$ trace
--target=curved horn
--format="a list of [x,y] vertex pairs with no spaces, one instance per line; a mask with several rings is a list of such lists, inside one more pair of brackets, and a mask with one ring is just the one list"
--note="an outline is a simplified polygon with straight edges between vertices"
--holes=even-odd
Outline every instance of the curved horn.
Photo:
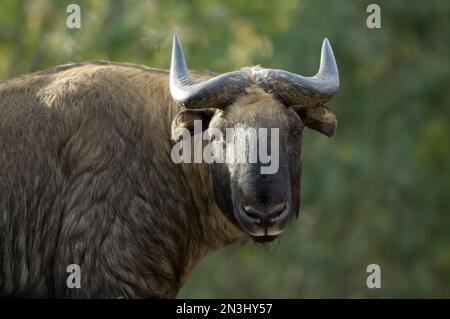
[[178,37],[174,34],[173,43],[172,56],[170,72],[170,91],[173,99],[187,108],[225,107],[231,103],[235,98],[244,93],[246,87],[248,87],[251,83],[248,75],[241,71],[229,72],[202,82],[196,82],[190,75],[187,69],[183,53]]
[[325,38],[322,46],[320,66],[317,74],[312,77],[305,77],[292,73],[283,70],[265,69],[258,71],[257,79],[257,83],[267,91],[273,92],[288,106],[302,104],[315,105],[322,104],[328,101],[337,93],[339,86],[339,75],[333,51],[327,38]]

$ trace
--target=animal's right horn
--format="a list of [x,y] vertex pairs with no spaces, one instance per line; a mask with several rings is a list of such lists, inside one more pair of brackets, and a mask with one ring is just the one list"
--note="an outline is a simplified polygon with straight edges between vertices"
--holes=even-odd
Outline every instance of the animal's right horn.
[[178,103],[188,108],[203,108],[212,107],[221,108],[232,103],[236,97],[244,93],[245,88],[249,86],[251,82],[248,76],[245,72],[241,71],[230,72],[202,82],[197,82],[193,80],[188,71],[181,45],[176,35],[174,35],[173,42],[172,56],[170,72],[170,91],[173,99]]

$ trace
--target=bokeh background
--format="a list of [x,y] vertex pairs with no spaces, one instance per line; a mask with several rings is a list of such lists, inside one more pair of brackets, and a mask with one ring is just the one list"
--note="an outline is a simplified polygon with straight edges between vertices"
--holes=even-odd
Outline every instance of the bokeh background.
[[[319,297],[333,298],[396,297],[450,297],[450,104],[449,60],[450,2],[445,0],[426,1],[314,1],[288,0],[256,1],[229,0],[220,2],[207,0],[181,1],[80,0],[62,1],[24,0],[20,1],[2,0],[0,4],[0,80],[59,64],[94,59],[122,61],[163,68],[169,68],[172,33],[180,34],[190,68],[222,72],[257,64],[267,67],[280,68],[305,75],[313,75],[318,67],[322,39],[328,36],[333,46],[341,76],[341,91],[329,105],[337,115],[339,123],[337,136],[332,140],[308,130],[304,137],[304,168],[301,215],[274,249],[265,249],[250,243],[230,246],[213,253],[203,260],[188,279],[178,297],[252,297],[298,298]],[[374,263],[381,266],[381,289],[367,289],[366,284],[366,266]],[[81,29],[68,29],[66,8],[72,2],[82,6]],[[381,6],[381,29],[368,29],[366,7],[372,2]]]

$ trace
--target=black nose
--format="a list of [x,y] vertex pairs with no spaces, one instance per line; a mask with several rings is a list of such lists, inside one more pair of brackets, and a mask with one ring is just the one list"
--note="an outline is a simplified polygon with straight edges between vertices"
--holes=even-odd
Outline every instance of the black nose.
[[256,224],[260,224],[266,228],[283,221],[287,218],[288,214],[288,209],[287,205],[284,201],[283,203],[267,205],[259,207],[251,205],[243,205],[242,210],[247,221]]

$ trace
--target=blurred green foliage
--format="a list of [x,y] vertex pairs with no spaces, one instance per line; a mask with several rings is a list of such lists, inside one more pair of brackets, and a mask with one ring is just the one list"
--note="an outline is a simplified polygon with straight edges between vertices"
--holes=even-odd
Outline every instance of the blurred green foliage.
[[[251,243],[227,247],[209,255],[189,277],[179,297],[450,297],[450,146],[449,142],[450,114],[450,47],[448,37],[450,29],[450,1],[375,1],[381,8],[381,29],[368,29],[366,7],[371,1],[304,1],[294,0],[248,1],[236,0],[222,1],[196,0],[190,1],[80,0],[76,1],[4,0],[0,3],[0,80],[59,64],[94,59],[108,59],[165,68],[169,66],[172,33],[180,34],[190,67],[221,72],[256,64],[267,67],[280,68],[306,75],[314,74],[318,67],[321,42],[325,36],[330,39],[337,59],[341,78],[341,90],[330,105],[339,118],[338,135],[331,140],[308,130],[304,137],[304,169],[301,213],[298,221],[288,230],[275,249],[264,249]],[[366,286],[366,266],[373,263],[380,264],[382,272],[382,288],[370,290]],[[66,7],[75,1],[82,7],[82,29],[68,29]]]

